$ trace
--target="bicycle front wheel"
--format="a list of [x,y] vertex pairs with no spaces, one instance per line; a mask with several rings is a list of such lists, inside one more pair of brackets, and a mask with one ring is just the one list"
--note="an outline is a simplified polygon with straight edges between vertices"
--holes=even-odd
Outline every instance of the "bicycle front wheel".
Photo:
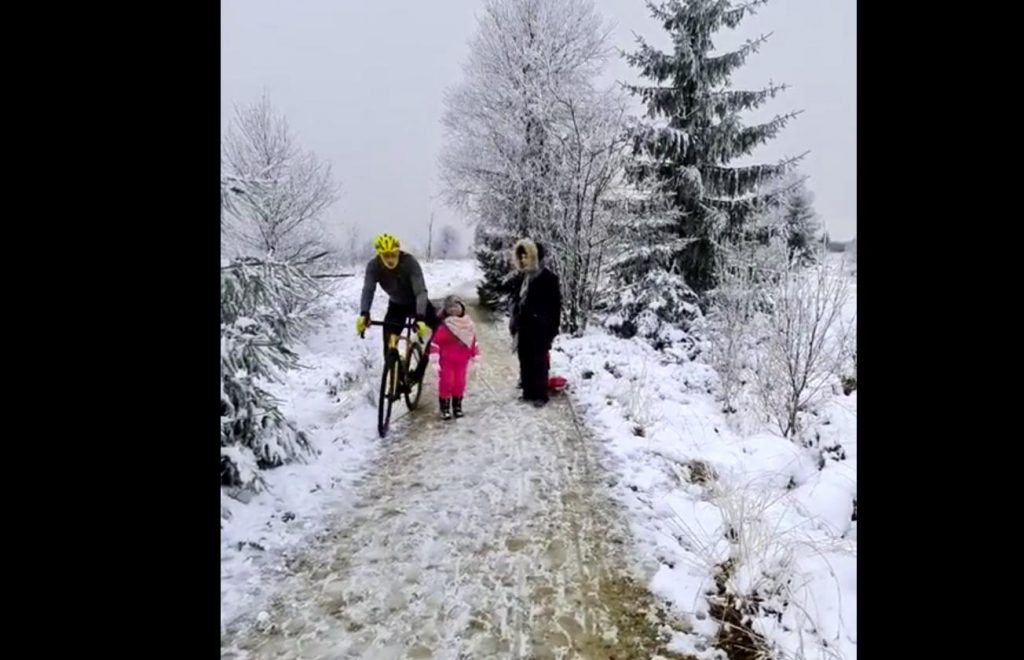
[[406,405],[409,411],[413,411],[417,408],[422,391],[422,378],[417,379],[415,383],[411,382],[411,378],[414,378],[424,357],[422,347],[417,343],[412,343],[408,352],[406,366],[407,364],[406,381],[407,385],[404,395]]
[[397,355],[389,353],[386,359],[381,381],[378,405],[378,432],[380,437],[384,438],[388,431],[393,402],[397,398],[396,394],[398,375]]

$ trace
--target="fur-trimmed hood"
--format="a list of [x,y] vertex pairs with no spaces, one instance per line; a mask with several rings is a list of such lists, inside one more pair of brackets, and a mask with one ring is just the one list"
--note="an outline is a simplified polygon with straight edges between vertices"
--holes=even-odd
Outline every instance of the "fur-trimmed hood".
[[[528,238],[522,238],[516,242],[512,254],[513,262],[517,270],[524,272],[536,272],[540,266],[540,258],[537,244],[532,240]],[[520,264],[518,256],[520,252],[525,252],[527,259],[525,266]]]

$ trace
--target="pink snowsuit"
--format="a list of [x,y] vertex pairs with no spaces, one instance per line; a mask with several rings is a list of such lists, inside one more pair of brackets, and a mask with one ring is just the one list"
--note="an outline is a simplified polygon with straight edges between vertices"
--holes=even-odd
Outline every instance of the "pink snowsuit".
[[[430,353],[438,353],[439,375],[438,392],[439,398],[462,397],[465,391],[466,377],[469,361],[479,353],[475,335],[472,331],[472,323],[467,317],[450,317],[438,326],[434,333],[430,349]],[[463,318],[468,322],[470,341],[469,346],[453,332],[449,325],[451,323],[462,323]],[[466,329],[461,327],[461,334],[466,335]]]

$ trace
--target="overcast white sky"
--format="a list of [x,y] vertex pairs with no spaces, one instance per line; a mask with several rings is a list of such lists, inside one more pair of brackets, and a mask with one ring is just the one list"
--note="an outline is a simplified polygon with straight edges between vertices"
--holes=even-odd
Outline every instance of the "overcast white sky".
[[[250,103],[266,89],[275,108],[286,115],[300,142],[330,163],[343,195],[327,216],[328,225],[340,236],[348,223],[359,223],[367,240],[378,231],[394,232],[416,251],[426,243],[426,225],[433,211],[436,229],[448,223],[464,230],[466,222],[437,198],[443,91],[459,80],[481,0],[222,0],[221,93],[222,125],[227,126],[235,103]],[[763,33],[775,33],[734,77],[735,85],[758,89],[770,80],[789,83],[792,88],[747,118],[751,122],[792,110],[804,110],[777,139],[755,152],[756,159],[769,162],[811,151],[801,166],[816,197],[815,205],[833,239],[851,239],[856,233],[856,0],[774,0],[732,33],[722,33],[715,45],[723,49]],[[664,31],[650,18],[643,0],[596,0],[599,11],[614,27],[613,45],[631,51],[635,32],[660,48],[668,45]],[[623,59],[612,58],[606,79],[628,82],[637,80]]]

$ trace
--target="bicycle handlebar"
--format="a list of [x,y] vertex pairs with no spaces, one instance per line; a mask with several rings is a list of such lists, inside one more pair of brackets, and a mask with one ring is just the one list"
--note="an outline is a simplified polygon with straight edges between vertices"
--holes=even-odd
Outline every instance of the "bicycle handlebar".
[[[370,320],[365,327],[379,326],[395,328],[402,330],[407,329],[415,330],[415,323],[404,322],[398,323],[399,322],[380,321]],[[365,333],[365,329],[360,334],[360,339],[364,338]]]

